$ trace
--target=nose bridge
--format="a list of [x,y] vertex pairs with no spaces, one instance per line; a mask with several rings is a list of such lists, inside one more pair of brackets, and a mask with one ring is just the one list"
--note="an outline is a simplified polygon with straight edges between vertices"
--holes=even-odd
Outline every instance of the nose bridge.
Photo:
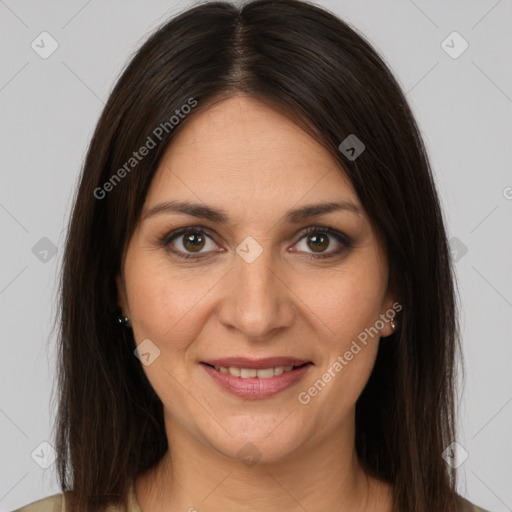
[[250,237],[237,246],[237,254],[233,263],[234,267],[230,275],[232,282],[230,289],[230,295],[227,299],[227,310],[223,317],[224,321],[241,331],[248,338],[256,339],[265,337],[268,333],[276,329],[290,324],[293,318],[293,310],[290,297],[286,287],[279,278],[275,260],[270,247],[264,247]]
[[264,300],[265,298],[269,299],[272,292],[271,288],[275,285],[275,272],[274,268],[275,264],[273,260],[270,248],[263,249],[253,257],[250,253],[258,250],[249,246],[249,251],[246,258],[242,252],[248,244],[240,245],[237,249],[238,259],[235,264],[235,278],[238,284],[237,288],[241,291],[242,295],[239,299],[244,297],[252,298],[251,303],[260,302],[260,305],[268,304],[270,300]]

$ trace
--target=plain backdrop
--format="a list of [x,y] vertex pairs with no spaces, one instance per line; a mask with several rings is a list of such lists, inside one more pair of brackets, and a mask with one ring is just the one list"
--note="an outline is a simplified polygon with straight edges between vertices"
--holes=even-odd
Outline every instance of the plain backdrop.
[[[0,106],[1,110],[0,163],[0,310],[1,314],[0,405],[0,512],[6,511],[59,491],[52,455],[52,430],[55,406],[51,400],[55,374],[55,337],[52,326],[64,235],[74,189],[86,148],[107,96],[127,60],[157,25],[194,2],[153,0],[109,1],[90,0],[42,1],[0,0]],[[512,511],[512,445],[510,438],[512,419],[511,325],[512,311],[512,115],[512,2],[508,0],[413,0],[318,0],[319,4],[333,11],[359,30],[384,58],[402,86],[420,126],[430,156],[445,214],[459,283],[466,380],[461,385],[459,452],[460,494],[492,512]]]

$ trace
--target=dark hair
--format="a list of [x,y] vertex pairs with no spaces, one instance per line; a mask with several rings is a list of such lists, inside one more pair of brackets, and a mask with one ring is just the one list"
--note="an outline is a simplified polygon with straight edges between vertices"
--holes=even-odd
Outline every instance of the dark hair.
[[[324,9],[300,0],[257,0],[238,6],[222,2],[204,3],[179,14],[153,33],[128,64],[111,93],[95,131],[83,167],[68,232],[61,280],[60,315],[59,404],[56,437],[59,477],[63,490],[73,489],[76,510],[98,510],[110,503],[123,503],[130,483],[138,474],[154,466],[168,449],[161,403],[133,352],[135,343],[130,329],[125,336],[115,322],[119,310],[115,279],[120,270],[124,248],[136,226],[150,184],[165,149],[193,115],[216,102],[239,93],[259,99],[295,121],[325,147],[348,176],[378,236],[384,242],[389,262],[389,284],[402,305],[397,332],[380,345],[373,372],[356,405],[356,450],[365,470],[393,485],[396,510],[411,512],[454,512],[458,507],[454,469],[450,469],[440,454],[454,440],[456,356],[460,350],[454,278],[441,210],[426,151],[406,98],[382,58],[355,29]],[[351,133],[365,143],[365,149],[356,160],[347,159],[337,146]],[[156,145],[143,159],[129,160],[151,139]],[[191,106],[186,116],[179,116],[178,124],[170,120],[184,104]]]

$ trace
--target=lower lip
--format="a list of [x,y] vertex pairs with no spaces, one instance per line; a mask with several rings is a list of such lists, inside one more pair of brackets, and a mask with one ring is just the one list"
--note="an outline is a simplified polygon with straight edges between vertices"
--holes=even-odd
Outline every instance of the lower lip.
[[235,377],[228,373],[223,373],[204,363],[200,364],[212,378],[225,390],[238,397],[246,399],[258,399],[270,397],[290,387],[304,377],[312,363],[309,363],[288,372],[284,372],[280,375],[264,379],[256,377],[252,378],[247,378]]

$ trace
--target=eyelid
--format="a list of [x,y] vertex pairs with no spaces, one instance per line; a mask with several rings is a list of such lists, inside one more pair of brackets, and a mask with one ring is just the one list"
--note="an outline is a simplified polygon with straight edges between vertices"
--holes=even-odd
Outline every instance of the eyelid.
[[[354,244],[353,239],[345,233],[329,226],[321,225],[313,225],[302,229],[292,238],[299,237],[294,244],[295,246],[310,233],[315,233],[324,234],[333,237],[342,245],[341,249],[333,250],[323,253],[306,253],[310,259],[318,259],[334,257],[347,250],[352,248]],[[217,237],[212,235],[212,230],[203,226],[193,225],[173,230],[162,237],[159,242],[166,250],[179,258],[186,259],[206,259],[212,251],[195,253],[186,253],[170,249],[169,246],[172,240],[181,236],[189,232],[195,232],[206,235],[210,238],[218,245],[215,239]],[[214,251],[215,252],[225,252],[223,248],[221,251]],[[292,251],[298,253],[303,251]]]
[[[185,254],[191,258],[204,258],[206,253],[197,253],[197,256],[193,253],[185,253],[178,251],[169,249],[170,244],[173,239],[178,238],[189,232],[196,232],[200,234],[204,234],[210,238],[218,245],[210,229],[203,226],[195,226],[187,226],[182,228],[178,228],[169,232],[162,237],[159,242],[164,248],[173,254],[178,254],[178,256]],[[224,252],[222,251],[216,251],[219,252]]]
[[307,228],[301,232],[301,235],[298,241],[302,240],[306,236],[311,233],[316,233],[325,234],[330,236],[334,238],[346,248],[352,248],[355,242],[351,237],[344,232],[329,226],[320,226],[312,226]]

